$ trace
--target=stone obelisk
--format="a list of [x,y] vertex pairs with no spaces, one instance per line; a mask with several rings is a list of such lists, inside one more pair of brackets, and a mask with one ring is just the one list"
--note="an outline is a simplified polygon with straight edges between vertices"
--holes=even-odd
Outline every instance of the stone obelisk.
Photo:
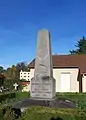
[[61,99],[61,103],[59,99],[57,101],[56,97],[55,99],[53,99],[55,95],[55,78],[54,80],[53,76],[52,59],[50,37],[50,33],[46,30],[43,29],[38,32],[38,33],[37,50],[35,62],[35,66],[34,77],[31,79],[30,84],[30,96],[31,94],[30,98],[28,98],[26,99],[13,104],[12,107],[15,111],[15,113],[17,108],[17,111],[21,110],[28,107],[29,106],[44,106],[54,108],[69,108],[67,107],[71,108],[75,108],[76,106],[76,104],[71,102],[68,102],[68,103],[64,101],[63,103]]
[[55,95],[55,79],[53,78],[53,74],[52,59],[51,47],[50,34],[46,29],[43,29],[38,31],[37,49],[36,53],[35,66],[34,76],[31,80],[30,86],[31,86],[30,92],[31,96],[31,98],[40,99],[52,99]]

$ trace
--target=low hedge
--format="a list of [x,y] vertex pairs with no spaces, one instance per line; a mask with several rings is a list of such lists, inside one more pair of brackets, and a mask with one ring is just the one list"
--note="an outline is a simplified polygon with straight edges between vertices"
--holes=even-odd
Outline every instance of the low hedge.
[[0,96],[0,102],[1,106],[3,102],[3,105],[5,102],[6,104],[9,103],[23,99],[24,99],[30,96],[31,95],[27,92],[23,92],[19,91],[17,92],[13,92],[1,93]]
[[29,109],[28,107],[28,111],[27,109],[24,114],[22,116],[20,120],[86,120],[86,110],[76,109],[62,109],[58,108],[60,109],[55,109],[43,107],[30,107]]
[[12,92],[8,93],[10,92],[6,93],[4,93],[0,94],[0,103],[3,103],[1,102],[8,100],[6,99],[11,99],[15,98],[15,92],[10,93]]

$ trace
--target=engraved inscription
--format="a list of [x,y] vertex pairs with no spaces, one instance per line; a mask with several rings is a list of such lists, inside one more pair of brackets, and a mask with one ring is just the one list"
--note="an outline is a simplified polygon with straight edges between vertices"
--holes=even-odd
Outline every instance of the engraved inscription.
[[43,91],[46,92],[50,92],[51,90],[51,89],[50,85],[42,85]]

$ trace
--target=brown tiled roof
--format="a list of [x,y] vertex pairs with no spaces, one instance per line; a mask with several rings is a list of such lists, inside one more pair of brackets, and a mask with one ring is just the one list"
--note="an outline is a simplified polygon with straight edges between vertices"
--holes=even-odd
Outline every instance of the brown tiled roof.
[[[83,55],[52,55],[53,67],[54,68],[66,68],[64,67],[68,68],[66,67],[72,68],[70,67],[74,68],[72,67],[76,67],[80,68],[81,73],[86,73],[86,54],[81,54]],[[35,63],[35,59],[27,66],[30,68],[34,68]]]

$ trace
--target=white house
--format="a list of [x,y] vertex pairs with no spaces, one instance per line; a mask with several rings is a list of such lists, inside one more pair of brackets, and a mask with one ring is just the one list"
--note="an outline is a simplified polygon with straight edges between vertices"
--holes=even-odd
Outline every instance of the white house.
[[22,71],[21,69],[20,74],[20,80],[22,79],[26,79],[24,80],[29,81],[30,76],[30,72],[28,71]]
[[[54,55],[52,56],[53,66],[53,77],[55,78],[56,82],[56,92],[86,92],[86,54],[82,55]],[[32,60],[30,64],[29,63],[28,67],[30,70],[30,74],[29,78],[31,81],[31,79],[34,75],[34,68],[35,64],[35,60],[36,59]]]

